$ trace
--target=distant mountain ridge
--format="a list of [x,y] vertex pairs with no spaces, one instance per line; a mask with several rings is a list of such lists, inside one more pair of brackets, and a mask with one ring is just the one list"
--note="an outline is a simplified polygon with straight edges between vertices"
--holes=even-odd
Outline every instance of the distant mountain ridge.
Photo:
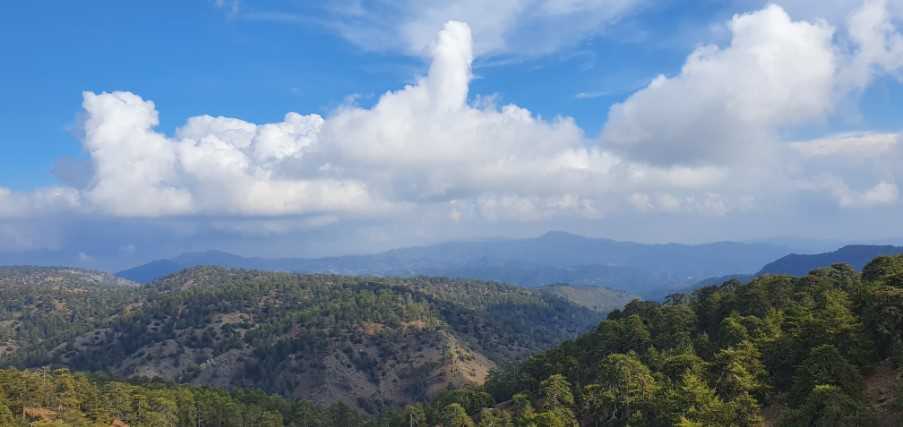
[[598,238],[589,238],[563,232],[550,232],[536,238],[449,242],[434,245],[396,249],[376,254],[317,258],[247,258],[219,251],[187,253],[171,259],[156,261],[117,273],[121,277],[145,283],[187,267],[209,265],[276,271],[410,277],[420,275],[489,280],[534,287],[557,283],[615,288],[636,294],[659,292],[663,288],[680,288],[708,277],[755,272],[760,266],[789,252],[786,248],[772,244],[727,242],[694,245],[680,244],[646,244]]
[[835,251],[823,253],[806,255],[798,254],[790,254],[766,265],[759,271],[758,275],[767,274],[782,274],[796,276],[803,276],[817,268],[839,263],[849,264],[857,270],[861,270],[871,260],[879,256],[903,254],[903,247],[887,245],[847,245]]

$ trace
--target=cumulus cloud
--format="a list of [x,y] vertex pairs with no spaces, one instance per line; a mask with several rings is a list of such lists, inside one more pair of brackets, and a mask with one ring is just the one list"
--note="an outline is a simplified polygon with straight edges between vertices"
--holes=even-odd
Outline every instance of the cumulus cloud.
[[782,128],[820,118],[832,110],[837,61],[832,43],[833,29],[826,24],[794,21],[779,6],[771,5],[760,11],[734,17],[729,25],[732,35],[731,44],[723,48],[712,45],[699,47],[690,55],[679,74],[673,77],[659,76],[647,87],[612,108],[602,134],[603,141],[624,151],[631,157],[657,164],[678,164],[689,165],[731,162],[772,150],[768,145]]
[[[898,135],[871,133],[836,135],[811,141],[786,142],[781,135],[823,122],[834,116],[840,103],[854,100],[852,94],[868,86],[876,76],[895,74],[903,57],[899,49],[900,34],[892,20],[891,5],[881,0],[868,0],[852,12],[840,30],[823,20],[794,20],[782,7],[772,4],[759,11],[734,16],[728,26],[732,38],[726,46],[705,45],[695,49],[677,75],[656,77],[648,86],[612,107],[600,137],[601,142],[632,161],[661,166],[686,166],[695,170],[705,165],[729,168],[734,191],[751,189],[761,197],[774,197],[790,188],[824,194],[843,207],[890,205],[897,201],[895,183],[900,172],[885,159],[897,157]],[[643,193],[632,196],[631,205],[644,209],[676,206],[675,199],[649,196]]]
[[323,119],[316,115],[304,116],[289,112],[283,122],[258,126],[235,119],[204,117],[193,118],[171,139],[156,131],[157,115],[154,104],[130,93],[116,92],[103,94],[85,93],[85,146],[94,161],[94,185],[85,192],[93,207],[105,213],[122,216],[163,216],[197,214],[228,215],[276,215],[381,208],[370,199],[365,183],[327,178],[295,179],[283,176],[279,168],[285,160],[302,158],[306,148],[313,144]]
[[[428,73],[416,83],[382,96],[372,108],[344,107],[327,117],[288,113],[282,122],[258,125],[234,118],[203,116],[191,118],[170,137],[156,130],[159,116],[155,104],[129,92],[84,93],[84,148],[91,157],[93,177],[83,190],[64,189],[79,209],[99,214],[126,217],[182,217],[187,216],[240,217],[305,216],[305,227],[344,218],[413,212],[426,207],[445,209],[458,221],[476,217],[491,220],[534,221],[552,216],[600,217],[627,201],[623,193],[630,189],[686,192],[703,191],[725,177],[719,167],[653,167],[633,162],[592,144],[572,119],[563,117],[545,120],[518,106],[468,102],[474,49],[470,27],[452,20],[438,33]],[[17,199],[30,200],[37,197],[20,195]]]
[[851,68],[848,72],[848,78],[852,84],[862,87],[866,86],[878,73],[889,73],[895,75],[903,81],[903,35],[896,29],[893,20],[903,18],[903,2],[896,3],[899,10],[892,9],[887,0],[866,0],[862,7],[855,12],[848,20],[850,36],[859,49],[855,54]]
[[190,193],[179,186],[177,158],[172,145],[164,136],[151,130],[158,124],[158,114],[153,103],[146,101],[131,93],[120,92],[98,95],[87,91],[84,95],[83,107],[86,114],[84,146],[92,158],[95,172],[94,183],[86,195],[91,202],[102,209],[118,215],[150,215],[182,214],[190,212],[192,202]]

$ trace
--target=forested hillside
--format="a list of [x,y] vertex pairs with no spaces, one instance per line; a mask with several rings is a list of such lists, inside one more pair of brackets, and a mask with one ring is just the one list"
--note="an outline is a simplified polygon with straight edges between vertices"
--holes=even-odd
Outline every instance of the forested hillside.
[[601,287],[589,286],[580,286],[560,283],[544,286],[538,289],[539,291],[562,297],[578,305],[606,314],[614,310],[622,308],[628,303],[638,297],[625,292]]
[[149,427],[172,426],[245,426],[278,427],[285,425],[285,419],[320,421],[319,425],[337,425],[345,418],[361,418],[349,409],[338,406],[323,410],[303,402],[291,402],[259,392],[242,390],[229,392],[215,389],[165,385],[161,383],[134,384],[100,379],[72,373],[65,369],[49,370],[26,370],[0,369],[0,425],[5,427],[28,426],[134,426]]
[[[898,426],[903,419],[903,256],[876,258],[859,273],[848,265],[833,265],[800,277],[763,275],[746,284],[735,280],[667,298],[664,303],[634,301],[610,314],[590,332],[516,363],[503,363],[555,341],[554,331],[577,331],[589,312],[556,297],[494,284],[438,279],[377,279],[322,275],[312,276],[206,268],[187,270],[143,289],[140,303],[130,303],[104,327],[56,348],[45,360],[27,359],[26,366],[59,365],[131,378],[139,383],[121,384],[74,375],[86,395],[110,399],[110,390],[123,390],[131,404],[92,412],[92,400],[81,400],[70,416],[105,422],[114,417],[134,425],[149,425],[140,416],[176,417],[180,426],[192,421],[190,411],[241,411],[274,425],[319,426],[762,426]],[[0,370],[0,415],[34,419],[49,410],[58,418],[67,413],[60,385],[22,401],[10,386],[36,390],[41,371]],[[141,382],[144,377],[237,390],[229,392]],[[287,397],[312,399],[316,404],[240,390],[252,386]],[[236,415],[220,425],[239,426],[250,421]],[[73,377],[66,371],[57,371],[53,379]],[[127,408],[146,408],[141,415]]]
[[137,296],[136,284],[109,274],[70,268],[24,267],[0,267],[0,361],[21,360],[38,357],[59,345],[100,326],[122,307]]
[[[483,390],[493,396],[489,405],[460,402],[464,423],[475,421],[481,425],[600,426],[757,426],[765,423],[790,426],[894,426],[903,424],[903,256],[877,258],[864,268],[862,275],[845,264],[824,268],[803,277],[771,276],[757,278],[746,286],[734,281],[698,290],[691,295],[674,295],[662,304],[636,301],[613,313],[592,332],[521,363],[493,372]],[[429,422],[441,421],[442,412],[434,412]]]
[[[201,267],[178,273],[145,287],[106,288],[100,293],[67,293],[68,283],[52,299],[38,305],[56,324],[31,315],[15,315],[21,330],[30,330],[33,317],[48,337],[29,345],[20,339],[18,352],[0,359],[0,363],[16,367],[63,366],[74,370],[105,373],[118,378],[156,378],[179,383],[227,387],[251,387],[292,398],[305,399],[324,404],[340,402],[369,413],[432,397],[446,388],[483,383],[490,369],[554,345],[587,330],[600,320],[601,314],[546,293],[490,283],[428,278],[392,279],[274,273]],[[37,295],[44,295],[46,286],[22,286],[16,291],[31,308]],[[20,300],[14,300],[5,310],[21,313]],[[87,306],[96,311],[84,315]]]
[[[341,403],[320,407],[305,401],[291,400],[250,389],[225,390],[212,388],[167,384],[157,381],[140,381],[124,382],[71,372],[65,369],[18,370],[14,369],[0,369],[0,427],[85,427],[194,427],[201,426],[234,427],[398,427],[423,424],[424,414],[409,410],[388,410],[378,416],[365,416]],[[437,398],[437,405],[460,398],[461,392],[450,391]]]

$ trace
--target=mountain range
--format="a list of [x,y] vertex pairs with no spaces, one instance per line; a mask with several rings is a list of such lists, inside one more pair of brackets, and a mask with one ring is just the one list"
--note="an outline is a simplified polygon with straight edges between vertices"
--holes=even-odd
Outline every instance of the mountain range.
[[170,259],[158,260],[116,273],[121,277],[141,283],[146,283],[188,267],[203,265],[211,265],[272,271],[408,277],[421,275],[456,278],[468,278],[509,283],[527,287],[536,287],[556,283],[611,288],[641,295],[659,294],[668,290],[683,288],[710,277],[754,273],[763,265],[790,252],[786,247],[767,243],[721,242],[695,245],[681,244],[646,244],[580,236],[563,232],[550,232],[536,238],[450,242],[434,245],[397,249],[375,254],[318,258],[250,258],[219,251],[187,253]]
[[861,270],[868,262],[877,257],[894,255],[903,253],[903,246],[877,245],[847,245],[835,251],[815,254],[790,254],[765,265],[758,274],[786,275],[803,276],[817,268],[839,263],[848,264],[857,270]]

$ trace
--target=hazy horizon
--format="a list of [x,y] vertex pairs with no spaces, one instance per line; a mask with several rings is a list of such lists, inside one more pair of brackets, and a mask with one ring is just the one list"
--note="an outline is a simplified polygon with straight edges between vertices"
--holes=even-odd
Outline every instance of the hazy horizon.
[[655,241],[640,241],[579,234],[561,230],[549,230],[538,235],[510,236],[490,236],[421,242],[409,245],[390,246],[364,251],[337,251],[333,253],[317,254],[307,254],[288,251],[263,254],[261,250],[223,247],[207,247],[175,248],[171,251],[141,256],[121,253],[87,257],[78,252],[55,250],[23,252],[13,254],[7,253],[6,257],[12,257],[13,262],[0,257],[0,265],[26,265],[69,266],[111,272],[115,272],[143,265],[152,261],[177,258],[182,255],[217,252],[249,258],[275,259],[280,258],[315,259],[336,257],[376,255],[395,250],[428,247],[449,243],[492,241],[509,241],[537,239],[551,233],[564,233],[588,239],[601,239],[655,245],[679,244],[692,246],[726,242],[771,245],[786,249],[787,253],[810,254],[833,251],[847,245],[903,245],[903,238],[892,238],[876,240],[851,240],[809,239],[789,237],[778,237],[754,240],[718,240],[695,242]]

